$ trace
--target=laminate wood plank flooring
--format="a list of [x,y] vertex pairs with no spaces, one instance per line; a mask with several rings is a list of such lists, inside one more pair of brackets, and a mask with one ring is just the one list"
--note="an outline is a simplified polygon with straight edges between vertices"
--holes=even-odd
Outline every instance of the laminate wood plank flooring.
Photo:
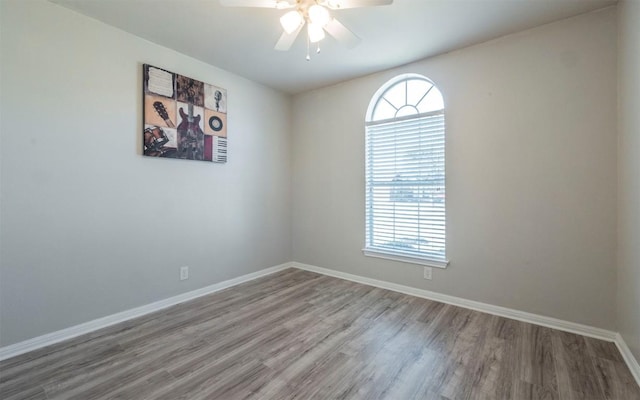
[[640,390],[614,344],[296,269],[284,271],[154,313],[0,362],[0,398],[6,400],[29,399],[124,399],[128,400],[237,399],[290,400],[301,399],[377,399],[400,400],[421,399],[454,400],[462,399],[567,400],[640,400]]

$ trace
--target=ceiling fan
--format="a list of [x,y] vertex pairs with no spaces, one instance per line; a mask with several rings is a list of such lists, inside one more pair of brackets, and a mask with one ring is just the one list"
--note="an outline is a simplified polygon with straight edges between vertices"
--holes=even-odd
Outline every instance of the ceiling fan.
[[386,5],[392,4],[394,0],[220,0],[220,5],[232,7],[251,7],[272,8],[280,10],[292,9],[281,16],[280,22],[284,31],[275,46],[275,50],[284,51],[289,50],[299,34],[306,25],[307,29],[307,60],[310,60],[309,49],[311,43],[317,44],[317,52],[320,52],[319,42],[325,38],[325,32],[349,48],[355,47],[362,40],[331,15],[331,11],[352,8]]

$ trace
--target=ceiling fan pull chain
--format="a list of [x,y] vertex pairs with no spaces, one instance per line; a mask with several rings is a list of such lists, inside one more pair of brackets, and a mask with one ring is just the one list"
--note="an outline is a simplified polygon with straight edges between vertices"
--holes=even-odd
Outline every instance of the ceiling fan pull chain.
[[320,49],[320,45],[318,41],[317,46],[316,54],[319,54],[321,50]]
[[308,33],[307,36],[307,51],[306,60],[309,61],[310,61],[311,57],[310,56],[310,39]]

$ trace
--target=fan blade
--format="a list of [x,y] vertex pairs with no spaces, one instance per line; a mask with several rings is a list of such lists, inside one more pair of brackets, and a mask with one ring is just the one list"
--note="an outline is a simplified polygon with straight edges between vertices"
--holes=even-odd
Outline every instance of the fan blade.
[[393,3],[393,0],[326,0],[326,6],[331,9],[343,9],[365,7],[376,6],[389,5]]
[[356,46],[360,43],[361,39],[347,28],[341,23],[337,19],[333,18],[324,28],[329,34],[349,48],[352,48]]
[[[219,0],[220,4],[227,7],[250,7],[273,8],[287,8],[292,7],[291,0],[280,1],[278,0]],[[288,5],[284,4],[288,2]]]
[[291,34],[283,33],[278,41],[275,46],[275,49],[279,51],[287,51],[290,49],[298,35],[305,24],[301,24],[296,31],[292,32]]

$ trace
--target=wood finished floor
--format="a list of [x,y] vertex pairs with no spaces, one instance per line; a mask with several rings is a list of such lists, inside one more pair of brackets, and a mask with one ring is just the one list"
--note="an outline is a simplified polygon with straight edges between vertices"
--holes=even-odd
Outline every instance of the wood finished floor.
[[466,399],[569,399],[574,400],[603,399],[640,400],[640,391],[614,344],[303,271],[291,269],[68,341],[0,362],[0,398],[5,400],[22,399],[168,399],[265,399],[282,400],[305,399],[434,399],[443,400]]

